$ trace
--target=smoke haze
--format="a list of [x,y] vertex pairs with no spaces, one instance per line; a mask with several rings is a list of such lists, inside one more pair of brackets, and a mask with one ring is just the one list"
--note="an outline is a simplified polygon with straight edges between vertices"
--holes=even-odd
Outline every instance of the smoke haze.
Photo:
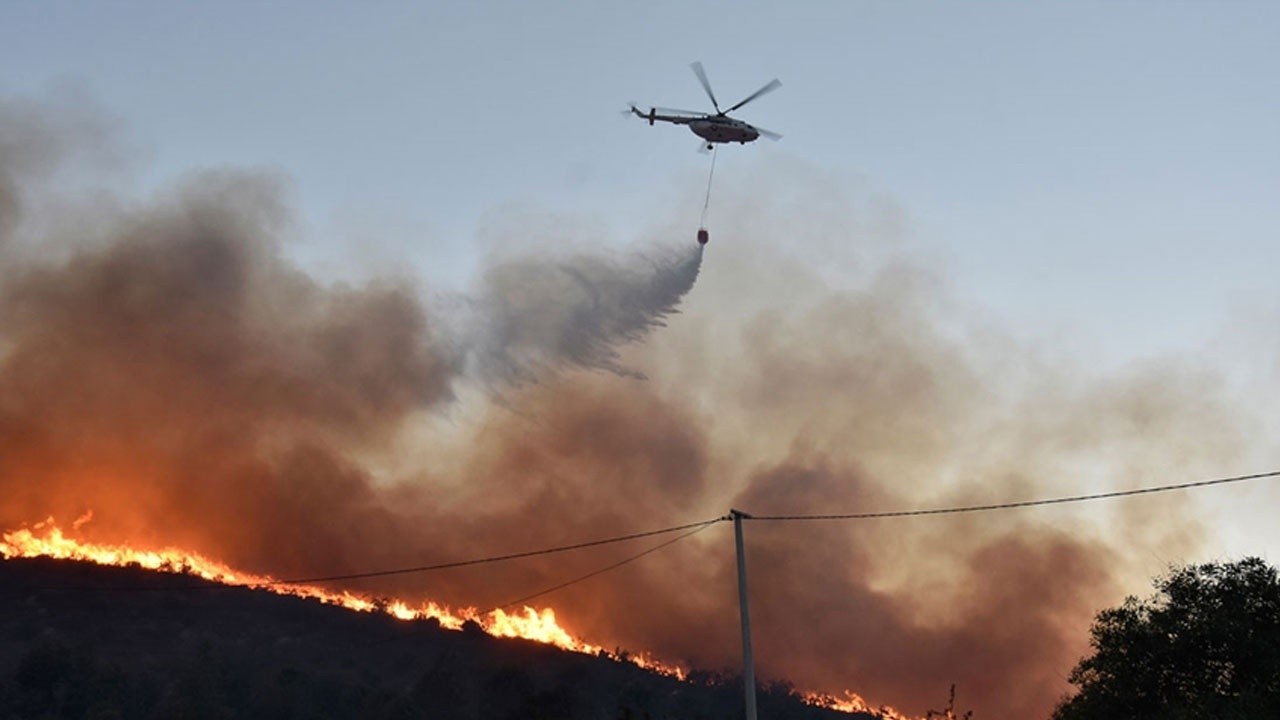
[[[815,212],[806,226],[737,188],[733,227],[719,231],[707,266],[694,243],[627,255],[543,253],[493,264],[472,294],[434,305],[403,279],[348,286],[307,276],[287,256],[289,212],[274,178],[223,169],[192,174],[152,199],[106,204],[76,236],[33,236],[51,225],[31,212],[70,141],[53,123],[3,105],[0,117],[0,525],[7,529],[53,516],[65,524],[92,508],[83,536],[97,541],[168,545],[197,551],[249,571],[296,577],[425,564],[583,540],[715,517],[730,507],[761,514],[887,510],[1073,493],[1124,482],[1211,473],[1245,441],[1210,372],[1166,362],[1102,378],[1017,345],[954,303],[936,272],[894,254],[874,210]],[[1170,497],[1113,505],[1105,517],[1049,508],[1016,514],[848,523],[747,523],[759,675],[826,692],[847,688],[914,714],[941,705],[950,682],[979,717],[1043,717],[1066,688],[1063,678],[1084,650],[1090,616],[1125,593],[1124,545],[1190,551],[1200,539],[1184,499]],[[739,653],[732,541],[722,524],[643,561],[543,599],[581,637],[703,667],[736,667]],[[482,607],[497,606],[637,551],[626,547],[444,573],[369,580],[352,589]],[[824,246],[827,239],[868,252],[841,282],[786,248]]]

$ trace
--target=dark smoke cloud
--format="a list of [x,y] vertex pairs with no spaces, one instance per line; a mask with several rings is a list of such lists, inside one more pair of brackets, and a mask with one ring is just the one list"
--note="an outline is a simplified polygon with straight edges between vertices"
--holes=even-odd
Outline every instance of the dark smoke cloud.
[[[766,203],[739,202],[736,233],[719,232],[705,273],[696,247],[629,256],[537,256],[493,265],[473,295],[447,305],[426,305],[403,280],[352,287],[322,282],[291,265],[285,247],[289,216],[276,181],[258,174],[207,171],[128,211],[105,213],[85,229],[101,241],[71,247],[64,259],[25,257],[0,277],[0,526],[12,527],[53,515],[65,524],[91,508],[90,539],[179,546],[209,554],[247,570],[294,577],[422,564],[556,544],[714,517],[732,506],[756,513],[820,513],[988,501],[1081,489],[1074,478],[1094,476],[1111,485],[1132,470],[1206,472],[1241,443],[1237,425],[1215,394],[1213,376],[1170,363],[1103,378],[1026,350],[973,320],[950,299],[937,276],[908,261],[869,265],[839,283],[773,243],[873,245],[876,221],[810,212],[784,236],[760,231],[781,226]],[[1116,508],[1125,530],[1117,535],[1064,512],[814,525],[747,523],[760,675],[832,692],[847,688],[915,713],[940,705],[951,682],[980,717],[1043,717],[1065,687],[1062,678],[1083,648],[1090,615],[1119,598],[1126,561],[1117,546],[1193,547],[1198,537],[1182,500]],[[736,667],[739,648],[732,540],[724,523],[662,553],[545,599],[583,637],[709,668]],[[437,574],[364,581],[356,589],[484,607],[505,603],[637,551],[631,546]],[[0,148],[0,174],[9,179],[9,232],[19,234],[32,218],[19,212],[56,160],[58,141],[26,142],[34,127],[0,114]],[[804,172],[784,179],[797,196]],[[407,447],[416,462],[396,461]]]
[[363,473],[346,458],[346,452],[393,426],[407,412],[449,397],[450,357],[435,347],[426,316],[410,288],[391,286],[360,289],[324,288],[281,260],[276,239],[284,213],[267,179],[238,173],[208,173],[191,179],[147,209],[101,220],[114,226],[111,242],[100,248],[80,251],[65,262],[33,265],[0,287],[0,324],[4,329],[0,454],[7,523],[48,510],[61,515],[77,505],[96,509],[106,532],[154,541],[175,538],[213,550],[215,540],[234,549],[274,547],[286,553],[301,542],[281,542],[296,526],[316,530],[311,539],[342,557],[342,535],[326,529],[328,502],[345,502],[371,531],[382,512]]

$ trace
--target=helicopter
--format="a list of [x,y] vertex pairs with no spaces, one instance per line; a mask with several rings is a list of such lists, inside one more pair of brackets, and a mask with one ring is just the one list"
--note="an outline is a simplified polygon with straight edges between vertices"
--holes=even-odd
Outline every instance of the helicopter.
[[701,62],[693,62],[691,67],[711,101],[715,110],[714,114],[651,107],[647,113],[641,111],[634,103],[630,105],[630,112],[654,125],[656,121],[687,125],[693,133],[703,139],[700,150],[708,151],[713,149],[715,143],[750,143],[762,136],[775,140],[781,139],[781,135],[728,116],[728,114],[781,86],[781,82],[775,78],[755,92],[726,110],[721,110],[712,90]]

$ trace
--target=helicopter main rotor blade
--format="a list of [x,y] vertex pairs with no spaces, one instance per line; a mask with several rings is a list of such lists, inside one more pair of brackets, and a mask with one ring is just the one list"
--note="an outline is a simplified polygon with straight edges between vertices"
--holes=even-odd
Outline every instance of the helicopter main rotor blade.
[[722,113],[726,114],[735,110],[741,107],[755,99],[776,89],[781,86],[781,82],[775,78],[758,90],[750,95],[746,98]]
[[758,131],[760,135],[774,141],[776,141],[782,138],[781,134],[755,126],[753,126]]
[[714,95],[702,65],[700,61],[694,61],[691,66],[705,91],[711,100],[717,112],[723,114],[720,110],[718,103]]

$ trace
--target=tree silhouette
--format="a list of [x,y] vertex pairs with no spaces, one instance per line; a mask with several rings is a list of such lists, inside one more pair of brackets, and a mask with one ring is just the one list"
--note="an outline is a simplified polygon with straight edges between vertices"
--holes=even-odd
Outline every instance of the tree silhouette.
[[1178,569],[1155,583],[1158,593],[1144,601],[1130,596],[1120,607],[1099,612],[1091,629],[1092,656],[1082,659],[1068,678],[1079,691],[1063,701],[1053,713],[1054,720],[1106,720],[1110,718],[1176,720],[1280,717],[1280,580],[1275,569],[1256,557],[1236,562],[1193,565]]

